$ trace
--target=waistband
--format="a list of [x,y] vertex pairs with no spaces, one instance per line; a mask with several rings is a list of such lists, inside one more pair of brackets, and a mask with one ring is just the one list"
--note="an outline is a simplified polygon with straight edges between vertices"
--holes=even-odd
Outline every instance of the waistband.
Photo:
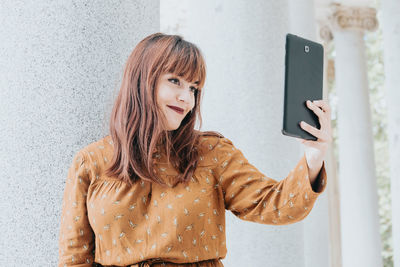
[[[126,266],[127,267],[153,267],[154,265],[159,266],[182,266],[193,267],[197,266],[214,267],[223,267],[223,265],[220,259],[213,259],[196,262],[186,263],[176,263],[165,261],[159,258],[151,258],[153,259],[148,259],[134,264]],[[102,265],[98,263],[94,263],[96,267],[114,267],[114,265]]]
[[170,264],[172,263],[164,261],[159,258],[151,258],[153,259],[148,259],[144,261],[142,261],[133,265],[128,266],[131,267],[150,267],[154,264],[157,263],[161,263],[164,265],[162,266],[172,265]]

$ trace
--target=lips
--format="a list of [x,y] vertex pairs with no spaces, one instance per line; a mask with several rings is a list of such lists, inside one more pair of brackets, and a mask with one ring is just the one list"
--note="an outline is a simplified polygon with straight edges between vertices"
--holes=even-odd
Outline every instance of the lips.
[[171,106],[167,105],[167,106],[175,111],[180,114],[184,114],[183,113],[184,110],[180,108],[175,106]]

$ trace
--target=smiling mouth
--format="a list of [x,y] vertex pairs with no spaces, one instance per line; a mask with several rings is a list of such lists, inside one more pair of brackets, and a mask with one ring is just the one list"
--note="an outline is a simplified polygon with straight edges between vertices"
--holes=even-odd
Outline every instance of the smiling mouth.
[[183,111],[182,111],[170,106],[168,106],[169,108],[180,114],[183,114]]

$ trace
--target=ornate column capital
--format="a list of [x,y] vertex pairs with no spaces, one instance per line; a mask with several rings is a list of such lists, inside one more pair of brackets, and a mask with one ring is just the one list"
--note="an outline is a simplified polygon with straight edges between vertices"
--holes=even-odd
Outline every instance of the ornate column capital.
[[378,27],[378,22],[376,14],[376,9],[374,8],[358,6],[347,6],[337,3],[331,4],[332,12],[330,17],[330,21],[334,29],[343,30],[359,30],[363,31],[366,30],[371,31],[375,31]]
[[325,21],[317,21],[317,27],[320,40],[321,38],[324,42],[325,43],[330,43],[333,39],[333,34],[331,28],[331,27],[328,21],[324,20]]

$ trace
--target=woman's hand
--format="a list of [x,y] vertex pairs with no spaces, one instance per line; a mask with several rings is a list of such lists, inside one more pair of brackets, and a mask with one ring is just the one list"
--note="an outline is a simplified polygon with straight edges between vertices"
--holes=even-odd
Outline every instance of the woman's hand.
[[[331,110],[328,104],[325,100],[316,100],[311,103],[311,101],[307,101],[307,106],[318,116],[320,125],[320,130],[310,125],[303,121],[300,123],[300,127],[304,130],[317,137],[316,141],[309,140],[297,138],[295,139],[305,145],[305,155],[307,162],[309,168],[311,172],[316,172],[316,176],[318,174],[321,167],[327,151],[333,139],[332,137],[331,122]],[[310,176],[310,180],[313,181],[314,180]]]

